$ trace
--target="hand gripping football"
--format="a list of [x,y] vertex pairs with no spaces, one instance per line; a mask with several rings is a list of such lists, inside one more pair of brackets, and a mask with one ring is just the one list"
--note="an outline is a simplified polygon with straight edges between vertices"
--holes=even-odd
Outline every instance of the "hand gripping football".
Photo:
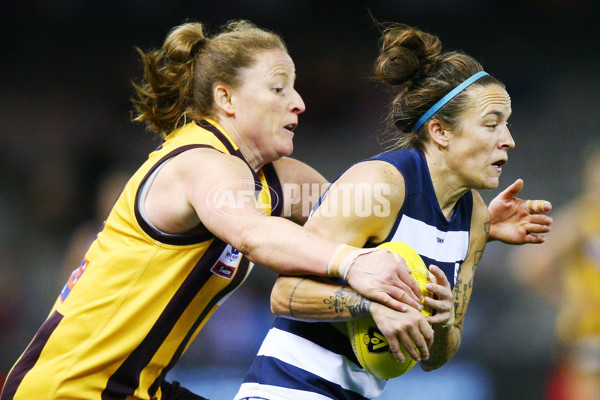
[[[408,354],[405,349],[401,347],[405,359],[404,363],[399,362],[390,350],[387,340],[379,330],[371,316],[366,316],[361,318],[345,322],[347,331],[354,352],[362,367],[371,374],[382,379],[388,379],[397,377],[409,371],[416,363]],[[387,242],[378,246],[392,251],[400,255],[405,260],[408,267],[413,271],[411,275],[417,282],[423,296],[431,296],[425,287],[426,283],[431,281],[430,274],[422,259],[410,246],[402,242]],[[425,316],[431,315],[430,307],[424,307],[421,312]]]

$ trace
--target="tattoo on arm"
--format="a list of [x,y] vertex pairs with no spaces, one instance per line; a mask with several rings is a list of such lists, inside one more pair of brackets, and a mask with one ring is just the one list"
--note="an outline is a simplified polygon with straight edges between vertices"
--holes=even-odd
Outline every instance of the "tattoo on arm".
[[446,335],[442,334],[440,337],[436,332],[436,339],[430,351],[430,359],[427,361],[421,361],[422,365],[430,366],[434,368],[438,368],[450,359],[460,346],[462,326],[473,287],[473,280],[475,272],[482,258],[490,227],[490,222],[488,221],[483,224],[486,239],[482,247],[473,253],[473,261],[471,265],[461,264],[453,291],[454,301],[454,309],[455,317],[457,321],[456,325],[452,327],[448,330]]
[[291,294],[290,295],[288,306],[290,312],[290,316],[293,317],[295,317],[294,313],[293,302],[294,295],[297,289],[302,282],[305,281],[306,278],[302,278],[304,279],[300,279],[299,281],[295,286]]
[[368,314],[371,302],[347,287],[342,287],[335,292],[334,295],[323,300],[324,304],[330,309],[333,309],[336,314],[341,314],[346,308],[351,316],[355,318],[363,316]]
[[[358,294],[348,287],[342,287],[335,291],[334,295],[328,297],[322,300],[323,304],[330,310],[333,310],[336,316],[343,313],[347,310],[352,317],[355,318],[361,317],[369,314],[371,302],[367,299]],[[300,285],[307,279],[305,278],[299,280],[291,292],[288,303],[288,307],[291,317],[296,317],[299,310],[294,309],[294,300],[295,294]]]
[[463,283],[462,278],[458,278],[455,285],[455,301],[454,305],[455,311],[455,317],[459,318],[463,318],[466,311],[473,287],[473,279],[477,268],[480,262],[484,252],[484,248],[482,248],[475,252],[473,264],[471,268],[471,273],[467,283]]
[[488,221],[484,223],[484,224],[485,239],[486,243],[489,237],[490,229],[491,225],[491,221],[489,219]]

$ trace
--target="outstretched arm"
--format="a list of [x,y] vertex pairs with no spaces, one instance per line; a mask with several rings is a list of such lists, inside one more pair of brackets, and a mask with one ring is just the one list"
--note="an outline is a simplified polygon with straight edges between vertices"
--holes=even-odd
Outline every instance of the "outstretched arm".
[[403,303],[418,306],[418,287],[406,266],[386,251],[366,249],[345,245],[343,240],[336,241],[322,237],[285,218],[267,215],[256,199],[254,178],[246,163],[236,157],[205,148],[189,149],[172,158],[158,173],[146,198],[145,207],[149,219],[155,227],[167,233],[178,234],[200,226],[241,252],[251,261],[285,275],[302,275],[333,276],[343,278],[359,293],[372,300],[380,302],[392,308],[403,309]]
[[544,214],[553,208],[550,202],[541,200],[531,201],[524,200],[516,197],[518,193],[522,190],[524,184],[522,179],[517,179],[516,181],[492,200],[489,205],[488,209],[490,213],[491,221],[490,233],[487,241],[499,240],[505,243],[512,244],[543,243],[545,240],[544,233],[549,233],[552,222],[552,218]]

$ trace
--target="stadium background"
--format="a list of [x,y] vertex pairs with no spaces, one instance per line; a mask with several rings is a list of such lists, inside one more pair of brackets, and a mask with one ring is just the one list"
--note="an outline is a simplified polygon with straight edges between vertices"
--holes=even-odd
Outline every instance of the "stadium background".
[[[526,181],[523,196],[550,199],[557,208],[578,190],[580,153],[591,138],[598,138],[598,106],[600,102],[599,6],[591,0],[524,0],[517,2],[494,0],[389,0],[367,1],[303,0],[228,0],[220,1],[130,0],[118,2],[4,0],[0,2],[0,294],[0,375],[5,374],[35,333],[71,270],[78,265],[66,265],[67,244],[75,232],[87,223],[98,223],[95,203],[101,180],[115,170],[131,172],[157,143],[141,126],[130,122],[131,80],[138,80],[141,71],[134,48],[159,46],[170,28],[187,20],[206,22],[213,30],[228,20],[244,18],[282,34],[295,61],[298,75],[296,86],[308,106],[296,132],[294,156],[309,163],[331,180],[355,161],[379,151],[376,136],[383,129],[382,118],[390,94],[369,78],[376,54],[378,34],[367,11],[379,20],[413,24],[440,37],[445,48],[463,50],[480,60],[487,71],[504,81],[513,101],[512,133],[517,143],[501,178],[502,189],[520,176]],[[412,399],[445,393],[444,399],[543,399],[543,386],[552,361],[554,311],[517,283],[505,262],[507,247],[493,242],[487,249],[478,272],[461,348],[449,365],[428,375],[415,370],[391,384],[384,398]],[[275,275],[258,267],[247,283],[208,324],[201,340],[193,345],[172,375],[212,399],[226,399],[235,392],[272,319],[268,307],[268,294]],[[482,193],[488,201],[496,191]]]

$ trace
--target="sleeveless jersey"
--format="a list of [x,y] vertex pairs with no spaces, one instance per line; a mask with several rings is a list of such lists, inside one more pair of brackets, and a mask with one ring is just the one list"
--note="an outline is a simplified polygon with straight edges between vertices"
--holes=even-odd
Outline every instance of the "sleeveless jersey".
[[[321,400],[328,399],[363,400],[378,397],[385,388],[386,380],[375,378],[361,367],[354,354],[348,337],[332,324],[324,322],[302,322],[279,317],[267,335],[235,399],[254,396],[274,400]],[[453,287],[460,264],[466,259],[469,243],[469,235],[473,205],[472,192],[468,192],[460,198],[449,221],[443,215],[436,197],[424,155],[418,150],[399,150],[382,153],[368,160],[384,161],[394,165],[404,177],[406,196],[393,228],[385,241],[403,241],[412,247],[424,259],[426,266],[432,263],[442,267]],[[376,246],[373,242],[366,246]]]
[[[176,155],[193,148],[209,148],[244,159],[238,147],[227,133],[214,121],[204,120],[188,124],[170,134],[132,177],[117,200],[101,231],[87,252],[80,266],[72,274],[47,318],[24,353],[16,363],[7,379],[1,400],[64,399],[116,400],[121,399],[161,399],[160,384],[218,306],[244,281],[252,266],[239,251],[209,233],[173,235],[163,233],[152,226],[143,216],[144,185],[163,164]],[[258,202],[267,215],[280,215],[283,208],[281,186],[272,163],[267,165],[254,174]]]

